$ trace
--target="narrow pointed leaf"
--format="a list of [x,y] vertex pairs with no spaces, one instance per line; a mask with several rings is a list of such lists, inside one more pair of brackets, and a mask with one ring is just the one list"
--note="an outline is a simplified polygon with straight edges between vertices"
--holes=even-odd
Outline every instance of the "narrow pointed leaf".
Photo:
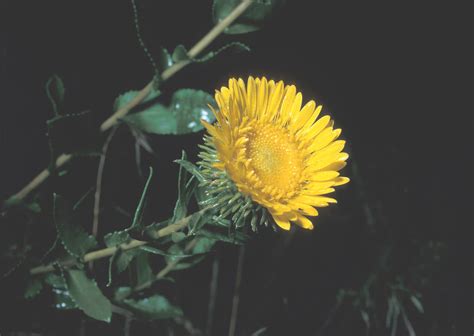
[[181,159],[179,160],[175,160],[174,162],[178,163],[181,167],[185,169],[190,173],[197,178],[199,182],[204,182],[204,178],[201,172],[197,166],[190,162],[185,159]]
[[149,190],[150,183],[153,175],[153,169],[150,167],[149,175],[147,180],[145,184],[145,186],[134,214],[133,221],[131,226],[130,229],[136,229],[141,230],[144,226],[143,221],[144,211],[146,206]]
[[[187,207],[190,196],[186,194],[187,173],[183,166],[180,166],[178,177],[178,187],[177,191],[178,191],[177,199],[171,221],[173,223],[185,217],[187,213]],[[181,160],[186,160],[186,154],[183,150]]]

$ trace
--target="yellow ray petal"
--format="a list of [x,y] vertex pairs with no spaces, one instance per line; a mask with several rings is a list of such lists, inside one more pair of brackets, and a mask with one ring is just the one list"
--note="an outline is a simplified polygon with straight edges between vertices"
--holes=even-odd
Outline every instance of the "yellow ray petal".
[[336,171],[321,171],[312,175],[311,180],[314,181],[325,181],[333,179],[339,176],[339,173]]
[[266,112],[267,103],[268,95],[268,90],[267,81],[265,77],[264,77],[256,83],[257,85],[257,116],[264,115]]
[[318,215],[318,211],[312,206],[305,203],[299,203],[294,201],[290,201],[289,204],[289,205],[295,209],[299,209],[305,215],[312,216],[316,216]]
[[272,216],[276,224],[281,228],[285,230],[289,230],[290,228],[290,224],[289,220],[286,216],[282,215],[282,216],[272,214]]
[[333,141],[338,138],[341,133],[341,129],[332,130],[332,126],[331,128],[327,128],[316,137],[313,144],[310,146],[310,150],[314,152],[323,149]]
[[316,104],[314,100],[312,100],[305,104],[305,105],[299,113],[293,118],[294,120],[292,127],[293,130],[298,130],[304,126],[308,120],[312,119],[316,119],[321,110],[322,109],[316,109],[315,111],[316,105]]
[[254,78],[253,77],[249,77],[247,84],[247,110],[249,117],[254,117],[255,115],[256,108],[257,104],[257,90]]
[[335,183],[334,186],[338,186],[346,184],[351,180],[347,177],[339,177],[335,179]]
[[295,223],[305,229],[312,230],[314,227],[311,221],[307,217],[299,215],[295,222]]
[[298,137],[303,138],[310,141],[314,141],[314,139],[321,131],[327,127],[330,121],[330,117],[326,115],[322,117],[318,120],[310,127],[306,129],[301,130],[298,134]]
[[267,116],[266,120],[273,120],[273,119],[277,114],[282,101],[284,90],[284,85],[282,81],[281,81],[276,84],[276,85],[274,90],[269,98],[269,102],[268,107]]
[[[301,109],[302,101],[302,94],[298,92],[295,97],[293,101],[293,103],[290,110],[290,116],[288,116],[292,119],[297,115],[298,115]],[[290,125],[289,126],[293,133],[293,128],[290,121]]]
[[292,104],[293,104],[296,94],[296,87],[293,85],[291,85],[286,88],[285,93],[280,111],[280,125],[285,126],[288,121],[290,116]]

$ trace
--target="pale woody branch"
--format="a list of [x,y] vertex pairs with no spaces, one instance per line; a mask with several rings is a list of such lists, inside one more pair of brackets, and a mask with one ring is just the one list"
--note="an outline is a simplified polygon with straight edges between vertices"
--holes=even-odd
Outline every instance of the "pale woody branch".
[[[82,260],[84,263],[112,256],[119,250],[125,251],[139,247],[148,244],[148,242],[133,239],[128,242],[115,247],[110,247],[85,254]],[[170,235],[185,228],[188,224],[193,216],[193,215],[184,218],[159,230],[153,235],[155,239]],[[30,274],[40,274],[54,271],[56,263],[50,263],[52,264],[35,267],[30,270]],[[68,267],[77,264],[76,260],[71,259],[60,263],[59,264],[61,267]],[[203,214],[208,208],[199,211]]]
[[[218,23],[200,40],[189,50],[188,57],[192,59],[199,55],[206,47],[228,27],[249,7],[253,0],[243,0],[227,17]],[[103,132],[108,130],[113,126],[117,124],[118,120],[126,115],[132,109],[143,101],[149,94],[153,87],[153,81],[151,81],[127,104],[119,109],[111,116],[101,124],[100,129]],[[10,199],[22,199],[44,182],[49,177],[50,173],[46,168],[17,193],[11,196]],[[163,80],[167,80],[191,62],[186,60],[174,64],[163,72],[161,76]],[[56,161],[56,167],[60,167],[67,163],[73,156],[69,154],[61,154]]]

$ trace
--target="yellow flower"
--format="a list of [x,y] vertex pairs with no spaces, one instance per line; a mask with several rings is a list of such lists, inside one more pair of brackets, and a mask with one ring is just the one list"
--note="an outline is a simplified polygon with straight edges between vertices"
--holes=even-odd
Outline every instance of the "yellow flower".
[[[350,179],[339,176],[339,172],[346,164],[348,154],[343,152],[345,141],[336,139],[341,135],[341,129],[333,129],[334,123],[328,115],[319,118],[322,107],[311,100],[302,107],[302,95],[294,85],[286,85],[281,81],[268,80],[264,77],[255,79],[250,76],[246,83],[241,79],[230,78],[228,87],[223,87],[215,94],[218,110],[212,109],[217,121],[214,126],[202,120],[211,137],[207,137],[208,153],[215,153],[212,160],[205,156],[211,163],[208,167],[224,172],[243,196],[250,199],[268,211],[278,226],[286,230],[290,230],[290,221],[306,229],[313,229],[313,224],[306,216],[318,216],[317,208],[324,207],[337,201],[325,195],[335,191],[334,187],[347,183]],[[252,211],[248,209],[247,214]]]

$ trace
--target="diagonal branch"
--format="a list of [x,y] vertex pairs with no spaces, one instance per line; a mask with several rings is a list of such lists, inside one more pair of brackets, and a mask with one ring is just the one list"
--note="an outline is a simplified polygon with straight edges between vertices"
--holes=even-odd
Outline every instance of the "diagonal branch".
[[[192,59],[199,55],[204,49],[228,27],[250,6],[253,0],[243,0],[227,17],[218,23],[200,40],[189,50],[188,57]],[[132,109],[141,103],[149,94],[153,87],[153,81],[150,81],[130,102],[119,109],[100,125],[100,129],[103,133],[112,127],[117,124],[118,120],[126,115]],[[23,188],[18,192],[8,199],[22,199],[44,182],[50,175],[49,169],[45,169],[32,180]],[[185,60],[174,64],[162,73],[162,80],[167,80],[191,62]],[[67,163],[72,158],[72,154],[61,154],[56,161],[56,167],[60,167]]]
[[[91,252],[85,254],[82,260],[85,263],[104,258],[114,255],[119,249],[124,251],[136,248],[147,244],[150,242],[133,239],[128,242],[115,247],[110,247]],[[196,213],[182,219],[159,230],[154,234],[154,238],[160,238],[171,234],[185,228]],[[40,266],[30,269],[30,275],[39,274],[51,272],[55,270],[58,263],[56,262],[49,264]],[[78,264],[77,259],[70,259],[59,263],[60,266],[65,267],[70,267]],[[202,212],[209,210],[207,208],[199,211]]]

